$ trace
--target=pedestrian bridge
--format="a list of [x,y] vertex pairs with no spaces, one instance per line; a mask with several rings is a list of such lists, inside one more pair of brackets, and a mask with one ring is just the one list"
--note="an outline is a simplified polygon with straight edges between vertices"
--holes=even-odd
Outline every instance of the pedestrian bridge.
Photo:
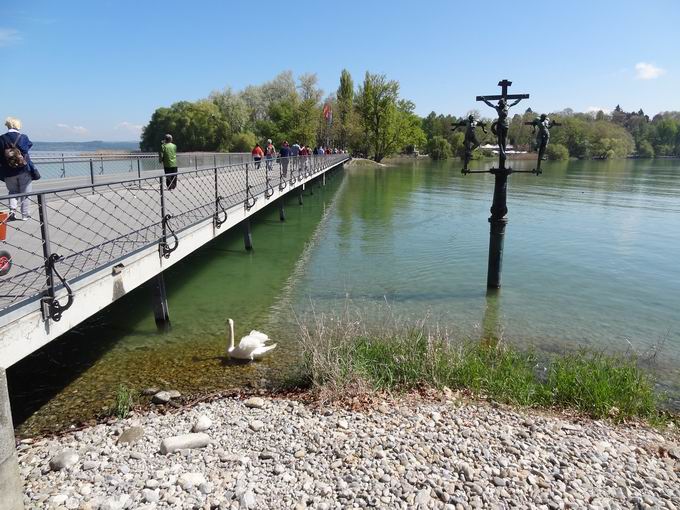
[[[246,156],[211,155],[189,158],[190,164],[179,168],[177,188],[168,192],[162,169],[143,167],[141,162],[152,156],[117,157],[119,167],[126,173],[104,173],[104,160],[100,161],[102,174],[95,172],[97,159],[82,160],[83,167],[77,171],[69,170],[63,157],[38,162],[39,169],[65,169],[54,178],[36,181],[36,190],[13,198],[24,198],[30,202],[31,218],[26,221],[1,221],[0,226],[0,249],[11,257],[11,267],[0,257],[0,367],[7,368],[98,312],[127,293],[155,277],[157,294],[157,322],[168,317],[161,272],[239,223],[246,227],[246,248],[249,242],[249,217],[278,200],[284,218],[282,196],[292,192],[302,193],[304,186],[316,178],[325,182],[325,173],[343,165],[349,158],[346,154],[278,158],[256,165]],[[0,196],[0,211],[8,211],[10,196]]]

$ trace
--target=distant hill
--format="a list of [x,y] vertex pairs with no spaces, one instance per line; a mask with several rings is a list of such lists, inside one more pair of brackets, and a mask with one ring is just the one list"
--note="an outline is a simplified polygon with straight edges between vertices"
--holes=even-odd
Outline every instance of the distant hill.
[[32,151],[63,152],[82,152],[105,151],[125,151],[123,152],[139,151],[139,142],[135,141],[123,142],[90,141],[86,142],[48,142],[34,141]]

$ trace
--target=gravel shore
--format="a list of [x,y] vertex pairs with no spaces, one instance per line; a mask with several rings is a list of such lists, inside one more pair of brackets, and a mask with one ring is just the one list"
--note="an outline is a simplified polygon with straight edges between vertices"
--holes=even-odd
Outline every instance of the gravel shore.
[[18,446],[27,508],[112,509],[197,508],[325,509],[356,508],[613,508],[680,508],[680,446],[652,429],[614,426],[596,421],[573,422],[559,417],[461,401],[449,394],[438,400],[409,398],[378,404],[369,411],[356,412],[343,409],[311,407],[294,401],[254,397],[244,401],[231,398],[200,404],[172,414],[154,412],[52,438],[24,441]]

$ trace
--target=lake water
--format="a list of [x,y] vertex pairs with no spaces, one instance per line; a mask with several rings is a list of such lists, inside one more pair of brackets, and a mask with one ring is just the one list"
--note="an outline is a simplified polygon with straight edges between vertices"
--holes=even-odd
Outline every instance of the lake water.
[[[229,233],[171,269],[166,276],[174,331],[164,336],[155,332],[148,287],[138,289],[74,332],[11,368],[8,375],[19,433],[28,434],[88,418],[108,405],[119,382],[138,388],[161,384],[190,394],[274,379],[297,360],[293,315],[303,315],[312,302],[316,311],[355,307],[368,322],[384,314],[386,307],[399,318],[416,321],[426,316],[462,339],[478,339],[487,328],[510,342],[548,352],[584,347],[649,354],[658,351],[653,367],[661,388],[677,395],[680,382],[680,272],[677,261],[680,244],[680,161],[674,160],[577,161],[546,163],[543,175],[517,174],[510,176],[502,290],[488,297],[485,290],[489,224],[487,220],[494,178],[485,174],[461,176],[459,162],[406,161],[386,168],[353,166],[306,199],[301,208],[293,198],[287,206],[288,222],[279,223],[277,210],[266,211],[253,223],[254,252],[244,252],[240,232]],[[226,317],[234,317],[238,336],[256,327],[270,333],[280,344],[274,356],[254,365],[234,365],[223,362]],[[513,162],[514,168],[531,168],[530,162]],[[478,169],[490,166],[492,162],[476,162]]]

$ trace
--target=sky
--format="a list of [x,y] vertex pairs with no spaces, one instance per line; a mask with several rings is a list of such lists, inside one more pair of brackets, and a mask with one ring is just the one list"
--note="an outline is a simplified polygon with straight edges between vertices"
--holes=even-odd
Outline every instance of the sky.
[[197,100],[226,87],[239,90],[250,84],[261,84],[285,70],[316,74],[325,93],[336,91],[341,70],[349,69],[357,85],[367,70],[400,81],[400,95],[415,102],[417,113],[424,116],[431,112],[459,115],[486,108],[474,96],[498,93],[497,81],[504,78],[513,81],[510,91],[532,95],[515,109],[551,112],[569,107],[577,111],[610,110],[618,104],[627,111],[643,108],[646,113],[680,109],[680,2],[676,0],[501,1],[376,1],[366,0],[270,2],[201,1],[43,0],[16,2],[0,0],[0,119],[12,115],[23,120],[23,130],[35,141],[136,140],[155,109],[182,100]]

